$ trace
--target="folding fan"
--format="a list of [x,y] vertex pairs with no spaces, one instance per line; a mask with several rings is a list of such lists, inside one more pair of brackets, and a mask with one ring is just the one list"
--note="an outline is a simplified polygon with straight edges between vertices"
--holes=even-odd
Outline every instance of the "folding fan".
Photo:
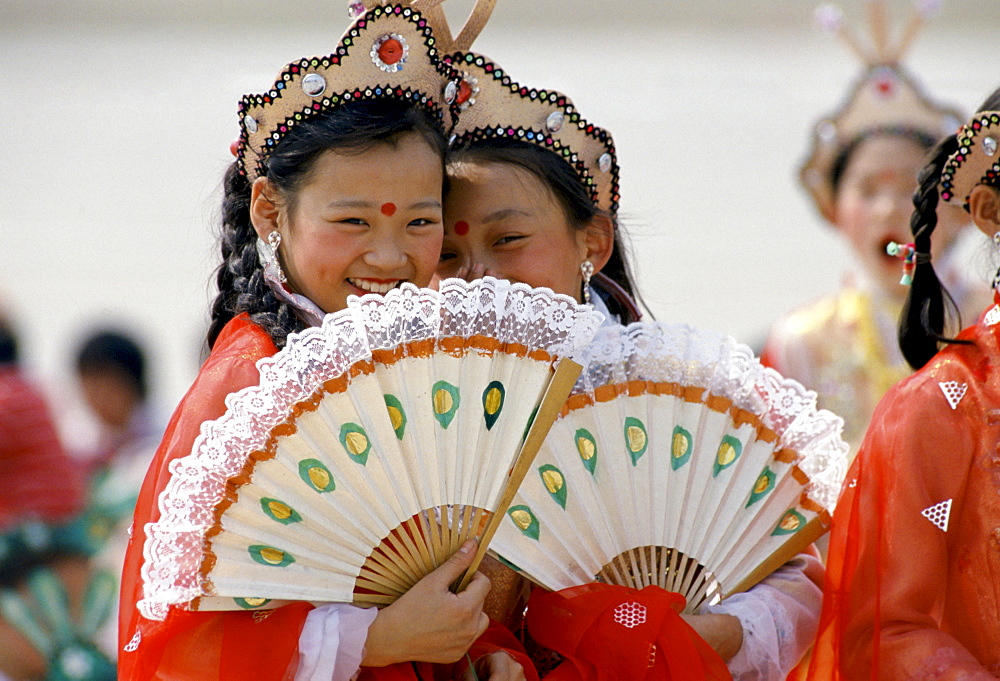
[[638,588],[654,585],[685,595],[688,612],[753,585],[825,532],[847,467],[847,448],[841,438],[842,420],[827,411],[816,411],[816,394],[762,366],[747,348],[722,335],[700,332],[685,325],[641,324],[602,330],[582,358],[585,369],[532,466],[490,548],[505,562],[552,591],[598,580]]
[[563,358],[553,375],[553,361],[577,353],[595,334],[602,316],[566,296],[490,278],[475,281],[445,280],[437,292],[406,284],[386,294],[351,298],[347,309],[327,316],[322,326],[291,336],[284,350],[259,362],[261,382],[227,398],[227,414],[203,425],[190,455],[170,464],[171,477],[159,500],[161,520],[147,525],[143,567],[144,597],[139,606],[146,618],[163,619],[170,604],[210,610],[273,607],[288,601],[335,602],[383,605],[391,602],[452,554],[470,536],[486,542],[504,513],[500,509],[506,487],[519,481],[512,472],[520,449],[528,462],[540,444],[579,374],[580,366]]

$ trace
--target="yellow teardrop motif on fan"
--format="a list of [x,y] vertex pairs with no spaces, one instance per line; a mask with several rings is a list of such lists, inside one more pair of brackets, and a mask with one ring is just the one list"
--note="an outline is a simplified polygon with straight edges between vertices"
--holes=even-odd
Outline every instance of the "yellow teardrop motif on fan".
[[678,425],[674,428],[671,443],[671,466],[673,470],[677,470],[690,460],[693,450],[693,446],[692,437],[689,431]]
[[432,404],[435,417],[443,428],[448,428],[457,412],[460,402],[460,395],[457,387],[443,380],[435,383],[432,389]]
[[400,400],[395,396],[391,394],[385,394],[384,399],[391,425],[395,433],[398,440],[402,440],[404,436],[406,425],[406,415]]
[[593,475],[596,467],[598,450],[595,438],[586,428],[579,428],[575,434],[575,442],[577,450],[581,458],[585,468]]
[[713,470],[713,477],[717,477],[719,473],[733,464],[738,459],[742,452],[742,443],[732,436],[726,435],[722,440],[717,451],[717,455]]
[[364,429],[359,425],[355,423],[346,423],[341,427],[340,436],[340,442],[350,457],[356,462],[362,465],[366,465],[371,448],[371,443]]
[[329,485],[330,479],[329,472],[323,469],[317,467],[308,468],[308,475],[313,485],[318,489],[324,489]]
[[645,452],[648,446],[648,437],[644,424],[638,419],[634,417],[626,417],[623,425],[626,445],[634,467]]
[[567,494],[565,479],[561,471],[555,465],[547,464],[539,467],[539,472],[544,485],[546,489],[555,501],[564,509],[566,508]]

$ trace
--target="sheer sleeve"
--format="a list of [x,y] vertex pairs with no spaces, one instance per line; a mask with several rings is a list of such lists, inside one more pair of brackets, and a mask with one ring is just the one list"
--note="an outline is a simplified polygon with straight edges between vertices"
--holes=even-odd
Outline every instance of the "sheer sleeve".
[[135,605],[143,597],[142,568],[146,525],[159,518],[158,499],[170,476],[169,463],[189,453],[204,421],[220,417],[226,410],[225,399],[228,394],[259,382],[256,361],[277,351],[265,333],[248,321],[237,318],[227,326],[192,386],[174,413],[141,488],[123,570],[119,627],[119,678],[140,680],[180,678],[195,679],[292,678],[297,662],[299,636],[311,606],[303,602],[264,612],[193,612],[172,608],[164,621],[147,620],[141,616]]
[[964,644],[981,644],[990,637],[979,629],[996,630],[996,603],[975,604],[976,583],[993,584],[986,590],[995,592],[998,576],[990,573],[991,564],[983,551],[990,549],[983,540],[977,488],[969,476],[982,458],[984,394],[963,362],[946,359],[934,369],[924,371],[893,389],[880,404],[856,461],[852,467],[834,519],[820,639],[812,662],[813,678],[913,680],[994,679]]
[[737,654],[726,663],[735,681],[779,681],[785,678],[813,643],[818,626],[822,596],[820,586],[823,575],[823,568],[817,553],[802,553],[745,593],[734,595],[718,605],[706,608],[707,612],[733,615],[739,619],[743,630],[743,644]]

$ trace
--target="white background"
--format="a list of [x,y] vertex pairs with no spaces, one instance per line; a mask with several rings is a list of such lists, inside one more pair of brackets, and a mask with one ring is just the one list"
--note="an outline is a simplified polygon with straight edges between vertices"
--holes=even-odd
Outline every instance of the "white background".
[[[0,296],[20,326],[25,364],[45,383],[59,409],[75,400],[70,361],[81,333],[108,321],[138,330],[154,357],[155,401],[168,412],[185,390],[199,364],[216,253],[214,238],[222,177],[237,130],[236,103],[242,93],[264,91],[284,64],[302,56],[330,53],[347,23],[346,0],[137,0],[0,0]],[[613,131],[622,165],[622,219],[634,242],[639,283],[656,318],[725,331],[748,343],[758,343],[775,317],[837,286],[849,256],[833,231],[819,221],[795,178],[814,121],[838,106],[861,67],[843,45],[814,27],[812,0],[644,0],[502,0],[477,45],[523,83],[569,93],[585,117]],[[971,112],[1000,82],[1000,1],[952,0],[911,49],[907,62],[933,96]],[[864,1],[849,0],[846,10],[857,25]],[[909,1],[895,0],[898,16],[910,11]],[[454,0],[456,14],[470,3]]]

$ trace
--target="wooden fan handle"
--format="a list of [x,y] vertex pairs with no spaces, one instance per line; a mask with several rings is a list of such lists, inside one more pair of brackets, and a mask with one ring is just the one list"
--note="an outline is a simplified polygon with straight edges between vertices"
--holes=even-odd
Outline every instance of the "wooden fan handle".
[[813,519],[790,540],[783,545],[754,571],[722,597],[725,598],[736,593],[740,593],[748,590],[804,550],[830,529],[830,516],[824,512]]
[[567,358],[561,358],[555,368],[555,374],[548,386],[510,473],[499,503],[488,523],[479,542],[478,549],[472,563],[458,583],[455,592],[461,592],[466,588],[477,570],[488,549],[489,544],[533,462],[548,433],[566,401],[582,370],[581,365]]

